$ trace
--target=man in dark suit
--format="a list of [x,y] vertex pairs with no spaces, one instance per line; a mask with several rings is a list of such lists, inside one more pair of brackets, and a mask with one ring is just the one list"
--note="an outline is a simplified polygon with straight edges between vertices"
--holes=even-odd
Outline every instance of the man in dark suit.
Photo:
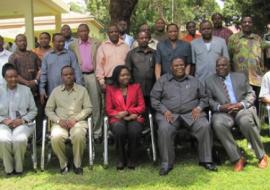
[[245,74],[230,72],[229,60],[225,57],[221,57],[217,59],[216,66],[216,74],[213,75],[207,78],[205,83],[209,99],[209,103],[212,110],[213,111],[212,120],[213,127],[217,136],[221,142],[228,154],[232,163],[234,163],[234,171],[240,171],[244,168],[246,161],[240,153],[237,147],[237,145],[231,133],[230,128],[236,124],[240,129],[240,130],[245,137],[251,144],[254,151],[259,161],[258,166],[260,168],[266,168],[268,164],[268,157],[265,152],[263,145],[260,139],[259,129],[260,123],[256,113],[256,109],[254,106],[254,102],[256,97],[254,92],[249,84]]
[[174,141],[177,129],[180,125],[185,126],[198,141],[199,164],[208,170],[213,171],[217,171],[216,167],[212,162],[212,133],[210,125],[206,117],[205,108],[208,107],[208,99],[204,88],[200,81],[193,77],[185,74],[186,65],[185,58],[176,57],[172,60],[171,67],[171,73],[164,74],[155,84],[151,92],[151,102],[152,106],[156,111],[156,119],[158,126],[158,142],[161,161],[160,175],[167,175],[173,167],[175,158]]

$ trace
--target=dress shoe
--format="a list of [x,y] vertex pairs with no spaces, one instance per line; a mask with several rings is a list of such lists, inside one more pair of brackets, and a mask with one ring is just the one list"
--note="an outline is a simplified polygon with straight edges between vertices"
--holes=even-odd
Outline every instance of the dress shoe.
[[60,168],[60,173],[63,175],[67,174],[69,170],[68,166],[65,167],[61,169]]
[[246,164],[246,162],[244,158],[240,158],[234,165],[234,171],[236,172],[238,172],[242,171]]
[[117,164],[116,169],[119,170],[123,170],[125,166],[123,162],[119,161]]
[[214,163],[204,163],[200,162],[199,165],[210,171],[214,171],[217,172],[218,170],[218,169]]
[[23,171],[19,172],[16,171],[12,172],[16,175],[20,176],[23,175]]
[[78,168],[74,166],[73,169],[74,173],[78,175],[83,175],[83,168],[82,167],[78,167]]
[[164,176],[168,174],[172,169],[173,168],[162,168],[164,167],[160,168],[159,174],[160,176]]
[[132,170],[136,169],[135,168],[135,163],[133,161],[129,160],[127,164],[127,167]]
[[268,164],[268,156],[265,154],[259,162],[258,165],[259,168],[263,169],[267,168]]

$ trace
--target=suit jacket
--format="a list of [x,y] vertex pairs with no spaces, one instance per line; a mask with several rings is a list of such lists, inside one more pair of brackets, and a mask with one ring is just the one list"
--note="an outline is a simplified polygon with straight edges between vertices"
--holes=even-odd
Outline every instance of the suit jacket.
[[113,123],[119,121],[121,121],[120,120],[114,117],[118,112],[122,111],[126,111],[130,114],[138,114],[139,116],[136,121],[143,123],[144,119],[142,115],[145,109],[145,106],[143,94],[139,84],[135,83],[136,84],[129,84],[127,90],[127,94],[126,103],[125,101],[120,88],[111,85],[106,87],[106,112],[109,118],[109,123]]
[[[89,39],[91,43],[91,51],[92,59],[92,63],[94,67],[94,71],[96,68],[96,56],[97,50],[100,44],[101,43],[97,40],[89,37]],[[73,51],[77,58],[78,62],[81,67],[82,63],[82,62],[79,49],[79,44],[80,40],[79,39],[75,39],[74,42],[73,42],[69,45],[69,49],[72,51]]]
[[[230,75],[234,92],[237,100],[237,102],[242,102],[245,106],[245,108],[249,110],[252,114],[254,118],[257,125],[258,127],[260,124],[260,122],[256,112],[256,109],[254,105],[254,102],[256,98],[255,92],[253,91],[251,86],[250,86],[246,77],[245,74],[241,73],[231,72]],[[224,89],[223,84],[220,78],[217,74],[214,74],[206,79],[205,86],[206,84],[207,93],[209,97],[209,104],[213,112],[219,112],[218,107],[218,105],[222,105],[230,102],[230,101],[226,95],[226,93]]]
[[[15,94],[15,98],[14,96],[15,101],[16,111],[18,111],[22,119],[26,120],[27,121],[31,121],[35,118],[37,114],[37,110],[32,93],[31,92],[30,88],[27,87],[23,85],[17,84],[17,88]],[[8,90],[6,85],[0,85],[0,122],[1,122],[5,119],[9,118],[9,103],[8,98],[9,100],[9,95]]]

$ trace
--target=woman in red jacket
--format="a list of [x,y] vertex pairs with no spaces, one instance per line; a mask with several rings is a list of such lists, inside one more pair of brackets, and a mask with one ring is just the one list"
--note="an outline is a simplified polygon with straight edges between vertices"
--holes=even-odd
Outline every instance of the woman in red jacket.
[[[120,65],[115,68],[113,72],[112,77],[113,84],[106,87],[106,111],[109,118],[109,122],[113,133],[114,133],[116,144],[116,149],[118,158],[117,169],[120,170],[124,169],[124,168],[127,163],[127,167],[131,169],[135,169],[135,160],[137,144],[143,127],[144,119],[142,115],[145,109],[145,105],[143,96],[142,91],[139,85],[135,83],[131,83],[131,76],[129,71],[127,67],[123,65]],[[128,144],[128,149],[126,152],[125,146],[126,141]]]

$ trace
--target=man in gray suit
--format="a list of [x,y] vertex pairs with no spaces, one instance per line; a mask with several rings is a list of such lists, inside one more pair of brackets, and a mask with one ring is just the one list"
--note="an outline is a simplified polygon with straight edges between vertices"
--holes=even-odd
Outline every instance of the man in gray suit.
[[217,171],[216,167],[212,162],[212,135],[210,126],[205,113],[203,110],[208,106],[208,100],[205,89],[199,81],[193,77],[185,74],[186,65],[184,58],[173,58],[171,65],[171,72],[164,75],[156,82],[151,92],[151,100],[152,106],[156,111],[156,120],[158,124],[158,139],[161,161],[160,175],[167,175],[173,167],[175,155],[174,150],[174,140],[177,129],[180,125],[185,125],[190,132],[198,141],[198,148],[200,165],[211,171]]
[[256,109],[254,106],[255,94],[248,82],[248,81],[245,75],[241,73],[230,72],[229,60],[225,57],[221,57],[217,59],[216,66],[216,74],[213,75],[206,79],[206,87],[209,98],[209,103],[212,110],[213,111],[212,120],[213,127],[217,136],[221,142],[228,154],[232,163],[234,163],[234,171],[242,171],[246,163],[245,160],[238,150],[237,145],[231,133],[230,128],[236,124],[246,139],[250,142],[259,161],[258,166],[260,168],[266,168],[268,164],[268,157],[265,152],[263,145],[260,139],[259,128],[260,123],[256,113]]

